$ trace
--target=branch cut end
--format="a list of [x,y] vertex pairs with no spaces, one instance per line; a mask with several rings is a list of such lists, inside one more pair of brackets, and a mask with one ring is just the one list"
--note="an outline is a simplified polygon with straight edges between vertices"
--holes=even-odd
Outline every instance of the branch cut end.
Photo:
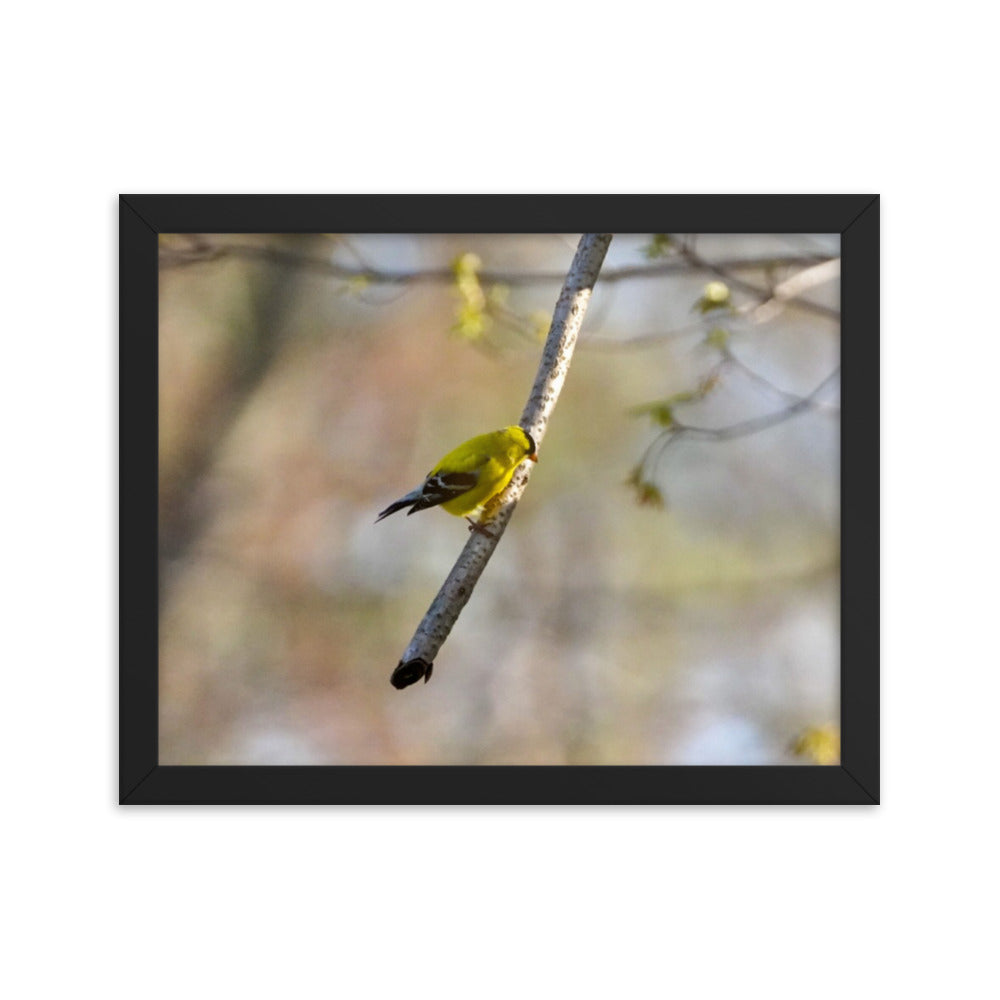
[[430,679],[434,665],[419,657],[405,662],[400,661],[391,677],[391,685],[400,690],[417,682],[422,678],[425,683]]

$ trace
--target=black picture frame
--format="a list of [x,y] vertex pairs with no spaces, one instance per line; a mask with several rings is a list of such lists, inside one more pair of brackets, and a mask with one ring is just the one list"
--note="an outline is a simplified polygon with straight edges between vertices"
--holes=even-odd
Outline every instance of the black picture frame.
[[[135,195],[119,197],[120,502],[119,801],[124,804],[867,804],[879,802],[879,203],[877,195],[485,195],[477,196],[369,195]],[[159,233],[442,232],[630,232],[775,233],[836,232],[841,235],[842,395],[841,450],[841,764],[837,766],[159,766],[158,759],[157,431],[158,241]]]

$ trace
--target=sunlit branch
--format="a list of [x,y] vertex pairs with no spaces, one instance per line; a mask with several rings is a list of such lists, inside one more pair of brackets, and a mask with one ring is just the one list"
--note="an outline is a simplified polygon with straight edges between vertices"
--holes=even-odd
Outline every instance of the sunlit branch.
[[[451,631],[505,530],[530,477],[532,463],[526,461],[519,468],[510,484],[500,497],[497,510],[484,523],[485,530],[473,532],[419,626],[392,675],[393,687],[404,688],[431,675],[435,657]],[[580,242],[556,304],[550,329],[533,386],[519,423],[539,446],[567,375],[575,346],[592,291],[611,240],[611,234],[584,234]]]
[[[691,264],[692,268],[706,270],[714,274],[732,287],[740,290],[754,297],[759,305],[763,306],[769,303],[793,304],[798,308],[834,319],[840,319],[839,310],[805,299],[794,298],[790,291],[780,291],[787,282],[781,283],[773,288],[763,288],[740,277],[728,262],[721,260],[710,261],[702,257],[689,245],[682,245],[680,255]],[[799,257],[798,264],[832,264],[836,262],[836,274],[839,274],[839,257],[814,257],[809,261]],[[803,287],[810,287],[823,281],[831,280],[830,272],[819,272],[818,278]],[[766,270],[776,265],[762,265]],[[814,270],[810,266],[807,271]]]

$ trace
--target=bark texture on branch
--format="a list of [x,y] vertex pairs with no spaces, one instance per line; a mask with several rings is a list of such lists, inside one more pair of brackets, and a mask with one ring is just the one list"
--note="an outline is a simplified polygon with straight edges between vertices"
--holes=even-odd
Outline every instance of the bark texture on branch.
[[[490,534],[473,532],[419,626],[390,680],[395,688],[404,688],[422,679],[426,682],[431,677],[435,657],[448,636],[498,543],[529,480],[533,463],[523,462],[504,492],[494,513],[484,524]],[[583,234],[557,302],[535,381],[520,420],[520,426],[529,432],[539,450],[551,415],[568,372],[573,353],[590,297],[612,238],[611,234]]]

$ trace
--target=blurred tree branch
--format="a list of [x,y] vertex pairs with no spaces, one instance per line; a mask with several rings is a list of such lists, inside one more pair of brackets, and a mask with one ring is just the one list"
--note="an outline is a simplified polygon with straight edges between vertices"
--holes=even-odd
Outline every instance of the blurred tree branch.
[[[731,309],[731,315],[743,318],[753,325],[760,325],[773,319],[791,304],[817,312],[830,320],[840,321],[839,311],[797,297],[806,290],[839,278],[840,270],[840,258],[836,257],[805,268],[767,290],[736,280],[744,290],[751,289],[753,299]],[[706,309],[696,320],[668,330],[647,332],[626,337],[610,337],[591,334],[582,340],[581,346],[604,349],[639,349],[695,334],[705,334],[706,328],[718,323],[718,315]],[[724,268],[712,265],[711,271],[732,281],[733,275]]]
[[[840,408],[821,402],[818,397],[840,376],[839,366],[832,371],[806,396],[799,396],[781,389],[746,366],[733,355],[726,345],[723,349],[723,358],[702,381],[696,390],[678,393],[668,399],[633,408],[632,415],[649,414],[663,429],[646,449],[626,482],[636,489],[638,502],[663,506],[662,492],[652,481],[656,466],[668,447],[686,438],[711,442],[723,442],[756,434],[792,419],[805,411],[816,411],[836,416]],[[782,408],[760,416],[718,427],[699,427],[677,420],[674,407],[703,399],[717,384],[725,367],[734,367],[784,400],[786,404]]]
[[[298,250],[275,245],[230,242],[205,234],[184,234],[185,244],[161,243],[159,257],[161,269],[174,269],[219,261],[231,258],[261,261],[330,276],[349,282],[376,285],[406,285],[422,283],[454,283],[456,274],[453,267],[396,270],[373,267],[365,264],[349,265],[338,262],[329,254],[304,253]],[[710,262],[687,248],[673,256],[645,264],[609,269],[601,274],[602,284],[658,277],[681,272],[702,271],[718,274],[762,301],[770,297],[770,291],[738,278],[737,273],[748,270],[774,270],[791,267],[809,267],[836,259],[821,253],[803,253],[719,258]],[[563,281],[565,274],[547,271],[499,271],[479,270],[478,277],[485,284],[502,284],[514,287]],[[799,304],[806,309],[829,316],[830,309],[803,299]],[[350,247],[345,240],[339,244]]]
[[[523,463],[501,497],[498,509],[489,520],[489,533],[473,532],[423,619],[392,675],[392,685],[400,689],[431,676],[434,659],[450,632],[501,538],[530,477],[530,463]],[[553,319],[533,386],[519,424],[532,435],[536,445],[540,445],[566,377],[590,297],[612,238],[610,234],[585,234],[581,239],[555,307]]]
[[784,408],[765,415],[718,428],[708,428],[691,426],[675,420],[669,432],[675,438],[686,435],[712,441],[725,441],[754,434],[788,420],[806,410],[817,409],[828,409],[817,402],[816,397],[829,384],[839,376],[840,371],[839,367],[832,372],[807,396],[797,398],[787,394],[790,401]]
[[[731,286],[739,289],[755,297],[761,304],[772,303],[788,304],[794,301],[798,307],[811,312],[839,320],[839,311],[818,303],[796,297],[804,290],[839,274],[839,258],[813,258],[811,262],[800,259],[799,263],[810,264],[807,271],[813,271],[816,265],[825,265],[836,262],[834,275],[827,271],[815,271],[813,281],[803,280],[801,274],[797,275],[798,283],[786,281],[772,288],[762,288],[739,277],[732,266],[724,261],[709,261],[694,251],[693,244],[682,244],[679,252],[682,258],[688,262],[693,269],[709,271]],[[765,270],[773,270],[776,265],[763,264]]]

